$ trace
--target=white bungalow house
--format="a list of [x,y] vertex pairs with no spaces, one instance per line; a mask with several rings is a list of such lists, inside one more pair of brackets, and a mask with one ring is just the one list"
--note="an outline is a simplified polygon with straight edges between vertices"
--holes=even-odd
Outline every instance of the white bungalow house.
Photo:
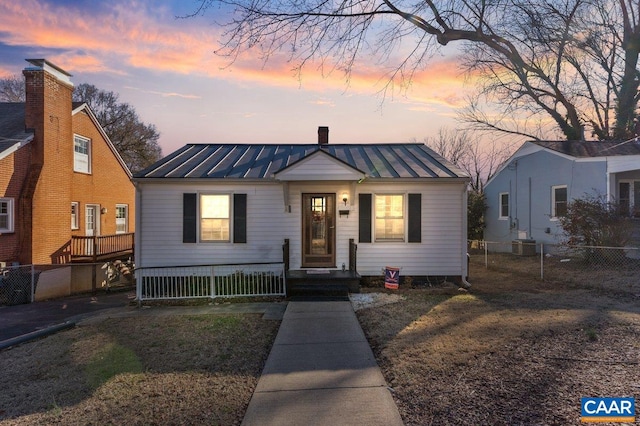
[[401,276],[424,277],[444,277],[460,281],[467,276],[466,233],[467,175],[423,144],[328,144],[328,127],[319,127],[317,144],[284,145],[270,144],[188,144],[133,177],[137,192],[135,257],[137,269],[168,266],[284,262],[288,273],[356,272],[362,276],[380,276],[386,266],[399,267]]
[[640,176],[640,144],[634,140],[626,142],[548,141],[526,142],[518,149],[485,186],[485,194],[488,206],[485,216],[485,240],[510,243],[518,239],[534,241],[538,243],[555,244],[561,242],[563,235],[558,219],[566,211],[567,203],[574,199],[589,196],[603,196],[609,201],[619,203],[621,209],[634,218],[636,225],[631,245],[637,246],[640,242]]

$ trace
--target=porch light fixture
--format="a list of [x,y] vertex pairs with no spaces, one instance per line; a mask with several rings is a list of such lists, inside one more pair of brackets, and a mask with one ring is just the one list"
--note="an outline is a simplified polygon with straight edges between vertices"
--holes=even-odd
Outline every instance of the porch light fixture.
[[342,201],[343,201],[345,206],[347,205],[348,199],[348,195],[345,191],[343,194],[342,192]]
[[100,213],[102,214],[106,214],[108,211],[106,207],[104,207],[100,209]]

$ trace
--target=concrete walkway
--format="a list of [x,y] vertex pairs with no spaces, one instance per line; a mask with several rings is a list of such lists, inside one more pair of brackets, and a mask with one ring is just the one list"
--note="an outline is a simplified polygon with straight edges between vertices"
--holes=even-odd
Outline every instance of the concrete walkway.
[[350,303],[345,301],[317,302],[289,301],[275,341],[244,418],[242,425],[332,425],[381,425],[390,426],[403,424],[396,406]]

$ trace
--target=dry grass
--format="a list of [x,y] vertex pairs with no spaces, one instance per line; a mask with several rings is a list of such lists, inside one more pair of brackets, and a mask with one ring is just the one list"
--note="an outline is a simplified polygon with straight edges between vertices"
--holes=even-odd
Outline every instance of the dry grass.
[[[398,290],[404,299],[396,303],[359,310],[358,315],[407,425],[556,425],[579,424],[581,396],[632,396],[640,392],[640,303],[635,286],[608,291],[606,286],[594,285],[595,277],[587,284],[546,282],[472,265],[470,292],[462,292],[453,286]],[[279,323],[261,320],[259,315],[203,315],[197,316],[147,317],[144,323],[125,318],[85,325],[0,353],[0,425],[78,424],[87,425],[118,424],[240,424],[276,333]]]
[[277,331],[278,322],[261,320],[260,315],[201,315],[195,316],[149,317],[142,323],[131,318],[113,319],[90,325],[86,325],[8,350],[0,353],[0,425],[41,425],[45,424],[86,425],[118,424],[139,425],[218,424],[223,425],[240,424]]
[[400,289],[405,301],[360,311],[358,315],[407,425],[518,425],[557,425],[580,424],[580,398],[584,396],[632,396],[640,392],[640,299],[633,292],[608,294],[599,289],[585,288],[518,277],[509,273],[487,271],[479,267],[472,267],[471,292],[460,292],[455,287],[427,289]]

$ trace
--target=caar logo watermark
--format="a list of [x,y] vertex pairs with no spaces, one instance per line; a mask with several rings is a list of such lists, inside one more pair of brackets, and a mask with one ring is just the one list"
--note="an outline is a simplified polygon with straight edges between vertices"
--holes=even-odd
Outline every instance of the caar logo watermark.
[[581,422],[635,422],[635,399],[632,397],[607,397],[603,398],[589,397],[583,397],[581,400]]

